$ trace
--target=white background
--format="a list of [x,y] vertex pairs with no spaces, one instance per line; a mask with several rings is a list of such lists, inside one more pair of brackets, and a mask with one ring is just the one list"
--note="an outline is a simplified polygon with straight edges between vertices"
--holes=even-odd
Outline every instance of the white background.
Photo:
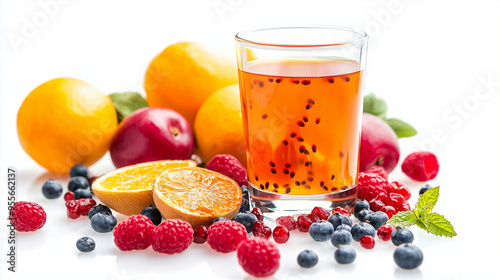
[[[18,108],[26,95],[39,84],[56,77],[66,76],[84,79],[107,93],[130,90],[141,90],[145,71],[151,59],[168,45],[177,41],[192,40],[212,45],[225,51],[231,57],[235,57],[233,37],[237,31],[262,26],[317,24],[343,25],[361,28],[370,34],[365,90],[374,92],[385,99],[389,106],[388,116],[403,119],[415,126],[420,133],[415,137],[401,140],[402,157],[416,150],[429,149],[437,154],[442,168],[432,185],[441,185],[441,195],[435,211],[445,215],[453,224],[458,235],[452,239],[431,236],[414,227],[415,243],[424,251],[424,261],[419,269],[407,271],[397,268],[392,259],[394,245],[378,241],[375,249],[368,251],[354,243],[358,256],[354,264],[346,266],[337,265],[333,258],[334,247],[327,243],[315,243],[307,235],[293,232],[289,243],[279,246],[282,257],[275,279],[452,279],[478,279],[495,277],[500,260],[498,209],[499,194],[500,98],[500,5],[491,1],[274,1],[226,0],[188,1],[61,1],[48,12],[41,6],[49,0],[34,1],[0,1],[0,100],[1,146],[0,220],[5,224],[0,227],[0,279],[31,279],[49,275],[55,279],[67,278],[130,279],[176,279],[196,276],[203,279],[252,279],[238,265],[235,253],[218,255],[206,245],[194,245],[182,254],[173,256],[161,255],[151,251],[122,253],[114,246],[111,234],[96,234],[90,227],[87,219],[72,221],[66,219],[63,199],[49,201],[42,196],[40,189],[43,182],[54,175],[46,173],[25,154],[17,140],[15,121]],[[7,272],[6,173],[7,165],[18,169],[18,200],[37,201],[47,210],[47,224],[38,232],[18,235],[17,273]],[[299,269],[296,263],[297,253],[308,248],[315,250],[321,258],[318,266],[310,270]],[[93,237],[97,243],[96,251],[88,254],[79,253],[75,247],[76,240],[85,234]],[[114,170],[110,159],[108,155],[90,169],[95,175]],[[402,178],[410,184],[413,193],[412,204],[421,185],[410,181],[396,171],[391,178]],[[28,34],[21,34],[27,22],[37,23],[36,30]],[[25,39],[18,46],[10,41],[13,36],[21,36]],[[489,88],[482,82],[490,80]],[[65,184],[68,178],[58,178]],[[118,215],[119,222],[126,217]]]

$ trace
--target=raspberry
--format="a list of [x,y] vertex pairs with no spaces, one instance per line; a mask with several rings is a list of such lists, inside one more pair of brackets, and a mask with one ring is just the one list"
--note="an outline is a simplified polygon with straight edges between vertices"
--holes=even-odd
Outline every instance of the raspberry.
[[252,232],[255,237],[259,237],[268,239],[271,237],[272,233],[272,232],[271,228],[265,225],[263,221],[258,221],[253,224],[253,228]]
[[297,229],[297,221],[291,216],[283,216],[276,219],[276,224],[278,225],[282,225],[284,226],[290,231]]
[[206,167],[207,169],[218,172],[231,178],[237,182],[241,186],[247,184],[247,171],[239,161],[233,156],[226,154],[220,154],[213,157],[208,163]]
[[358,179],[358,199],[362,200],[363,198],[370,202],[374,198],[380,193],[387,193],[386,189],[388,184],[387,180],[380,176],[376,174],[370,173],[360,173]]
[[113,230],[114,241],[116,245],[120,250],[124,251],[139,250],[143,250],[147,248],[151,245],[152,241],[153,232],[155,227],[151,220],[145,216],[141,215],[133,215],[126,220],[118,224]]
[[272,234],[273,236],[274,241],[279,244],[283,244],[287,242],[289,240],[290,234],[286,227],[284,226],[276,226],[274,229]]
[[228,253],[236,250],[238,245],[243,241],[247,239],[247,232],[245,226],[237,222],[233,221],[220,221],[213,224],[209,227],[208,232],[207,242],[210,246],[212,248],[218,252],[224,253]]
[[193,235],[194,233],[192,228],[190,224],[184,221],[175,219],[171,219],[163,222],[158,226],[154,229],[151,242],[153,250],[157,252],[169,254],[181,253],[189,247],[193,241],[194,237]]
[[256,216],[258,221],[263,221],[264,217],[262,211],[258,208],[256,207],[252,209],[251,213],[255,215]]
[[439,164],[435,155],[429,152],[421,151],[423,152],[414,152],[407,156],[403,162],[401,167],[403,172],[409,177],[414,180],[419,181],[427,181],[435,178],[438,172],[439,168]]
[[46,221],[46,213],[42,207],[38,204],[33,202],[20,201],[15,203],[13,208],[10,210],[9,217],[10,222],[18,232],[28,232],[35,231],[43,227]]
[[193,242],[197,244],[202,244],[206,242],[208,234],[208,229],[206,226],[202,225],[200,225],[194,230],[193,237]]
[[237,252],[238,262],[246,272],[255,277],[267,277],[273,275],[277,271],[279,267],[280,254],[276,245],[266,239],[258,238],[254,238],[243,241],[238,247]]
[[373,173],[378,175],[382,177],[387,180],[388,180],[388,174],[384,168],[380,166],[373,166],[367,170],[366,173]]
[[345,209],[341,207],[337,207],[332,210],[332,214],[339,213],[347,217],[349,217],[351,214]]
[[330,213],[327,209],[320,207],[317,206],[316,208],[315,206],[311,212],[311,213],[316,215],[317,216],[322,220],[327,220],[330,215]]

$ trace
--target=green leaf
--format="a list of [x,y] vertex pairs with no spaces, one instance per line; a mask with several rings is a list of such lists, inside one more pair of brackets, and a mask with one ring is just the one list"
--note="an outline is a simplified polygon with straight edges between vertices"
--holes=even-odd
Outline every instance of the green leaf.
[[417,218],[413,212],[409,211],[402,211],[391,217],[391,219],[386,223],[388,223],[396,227],[405,227],[413,225]]
[[368,95],[364,96],[363,103],[363,111],[364,113],[368,113],[374,115],[383,119],[386,117],[387,109],[387,105],[385,101],[384,100],[377,97],[372,93],[368,94]]
[[421,228],[427,231],[428,231],[426,221],[424,221],[421,219],[416,219],[415,222],[416,225]]
[[390,119],[385,119],[385,122],[393,129],[396,134],[398,138],[409,137],[416,135],[417,133],[416,129],[407,123],[401,120],[392,118]]
[[442,236],[451,237],[456,236],[457,234],[454,229],[450,222],[442,215],[435,213],[429,213],[425,215],[426,222],[425,223],[426,228],[423,228],[428,232],[438,236]]
[[137,110],[149,106],[147,102],[139,93],[135,92],[126,92],[122,93],[113,93],[109,95],[114,105],[116,112],[117,112],[118,122],[121,122],[123,119]]
[[437,186],[426,191],[424,194],[420,195],[420,196],[413,210],[419,213],[414,213],[419,217],[428,213],[433,209],[438,200],[440,187],[438,186]]

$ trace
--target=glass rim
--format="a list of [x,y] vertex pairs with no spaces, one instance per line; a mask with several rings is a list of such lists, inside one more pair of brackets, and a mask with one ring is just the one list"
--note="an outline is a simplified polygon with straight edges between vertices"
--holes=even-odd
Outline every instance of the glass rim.
[[[260,28],[251,29],[239,32],[234,36],[237,43],[254,47],[285,49],[315,49],[320,48],[343,47],[362,44],[366,43],[368,39],[368,34],[365,32],[359,29],[349,27],[330,25],[305,25],[301,26],[284,26]],[[356,34],[360,37],[349,40],[341,40],[337,41],[330,39],[329,43],[327,38],[325,43],[317,44],[290,44],[267,42],[259,40],[255,40],[245,39],[246,35],[259,32],[278,30],[290,30],[293,29],[326,29],[347,32],[352,34]]]

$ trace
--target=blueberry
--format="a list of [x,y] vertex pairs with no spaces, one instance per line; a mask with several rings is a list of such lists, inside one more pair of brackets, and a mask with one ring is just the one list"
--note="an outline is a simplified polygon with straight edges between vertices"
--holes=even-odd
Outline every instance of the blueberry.
[[366,216],[367,215],[373,212],[369,209],[365,209],[361,210],[358,214],[358,217],[357,217],[359,221],[364,221],[364,220]]
[[350,233],[352,228],[351,227],[351,226],[343,224],[339,225],[339,226],[335,228],[335,231],[342,230],[340,229],[348,231]]
[[363,236],[367,235],[371,235],[373,237],[375,237],[376,230],[375,229],[371,224],[364,222],[361,223],[353,224],[351,232],[353,238],[357,243]]
[[395,261],[398,266],[404,269],[414,269],[420,266],[423,260],[423,253],[419,248],[412,244],[403,244],[398,246],[395,251],[393,256]]
[[317,221],[319,222],[314,222],[309,228],[309,233],[313,240],[320,242],[326,241],[330,239],[334,231],[334,228],[332,224],[326,221]]
[[229,219],[222,217],[219,217],[215,218],[212,222],[212,224],[219,221],[230,221]]
[[247,213],[241,212],[242,213],[238,213],[234,218],[234,222],[235,221],[244,225],[248,233],[252,232],[253,226],[254,223],[258,220],[256,216],[255,215],[251,213]]
[[345,230],[341,229],[334,231],[334,232],[331,237],[331,241],[332,245],[338,248],[345,245],[350,245],[352,241],[352,237],[351,233]]
[[45,197],[51,199],[57,198],[61,195],[63,190],[62,186],[58,181],[51,179],[50,179],[42,185],[42,192]]
[[92,194],[90,190],[88,189],[76,189],[74,193],[74,200],[76,200],[84,198],[92,198]]
[[145,208],[141,211],[141,215],[143,215],[147,217],[152,221],[154,225],[158,226],[162,221],[162,217],[160,211],[152,204]]
[[91,227],[97,232],[102,233],[111,232],[113,229],[117,224],[117,222],[116,218],[112,215],[105,213],[96,213],[91,219]]
[[421,195],[427,191],[428,190],[432,188],[432,186],[428,184],[427,184],[419,190],[419,195]]
[[102,204],[99,204],[94,206],[89,210],[88,215],[89,219],[91,219],[95,214],[100,213],[106,213],[110,215],[112,214],[112,213],[110,208]]
[[328,222],[332,224],[335,230],[339,225],[343,224],[347,225],[352,226],[352,222],[349,217],[346,216],[337,212],[338,213],[336,213],[332,215],[328,218]]
[[88,179],[84,177],[80,176],[76,176],[76,177],[71,178],[68,184],[68,190],[74,192],[78,189],[86,189],[90,187],[90,185]]
[[379,211],[375,211],[365,216],[364,219],[365,222],[369,222],[376,230],[385,224],[389,219],[387,214],[383,212]]
[[414,239],[414,235],[413,234],[409,229],[403,228],[396,228],[391,235],[391,240],[394,245],[398,246],[404,243],[412,243]]
[[242,202],[240,206],[239,212],[249,212],[250,210],[250,196],[248,188],[246,185],[242,185],[241,187],[242,193]]
[[334,254],[334,257],[336,261],[340,264],[347,264],[351,263],[355,260],[356,256],[356,252],[355,251],[352,247],[348,246],[342,246],[336,250]]
[[317,254],[310,250],[304,250],[299,254],[297,259],[299,266],[303,267],[304,268],[310,268],[315,266],[318,262],[318,258]]
[[369,202],[367,200],[363,199],[364,200],[358,200],[355,205],[354,211],[353,213],[354,217],[358,218],[358,214],[361,210],[366,209],[370,209]]
[[70,170],[69,174],[71,178],[78,176],[84,177],[87,178],[88,176],[87,166],[80,164],[76,164],[78,165],[74,165]]
[[95,241],[91,238],[86,236],[77,240],[76,245],[77,249],[82,252],[90,252],[94,250],[95,248]]

